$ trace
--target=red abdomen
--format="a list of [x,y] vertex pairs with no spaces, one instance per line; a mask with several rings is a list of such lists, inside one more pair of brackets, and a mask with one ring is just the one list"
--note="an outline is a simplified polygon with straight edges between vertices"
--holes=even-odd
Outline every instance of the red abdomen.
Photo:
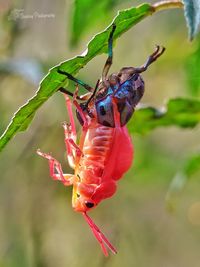
[[[103,126],[97,123],[94,123],[88,128],[84,144],[83,145],[83,156],[80,161],[77,173],[80,178],[81,188],[91,185],[91,190],[88,196],[88,190],[86,195],[96,202],[99,202],[105,198],[111,197],[115,193],[116,189],[116,180],[120,179],[125,172],[130,168],[132,162],[133,156],[133,148],[130,137],[128,134],[126,127],[118,127],[114,128]],[[85,192],[81,192],[82,194]]]

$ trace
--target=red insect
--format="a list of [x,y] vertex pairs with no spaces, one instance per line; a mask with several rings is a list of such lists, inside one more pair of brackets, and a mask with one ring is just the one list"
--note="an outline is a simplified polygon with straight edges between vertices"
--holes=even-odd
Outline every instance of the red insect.
[[[49,160],[50,176],[55,180],[59,180],[66,186],[73,185],[73,190],[72,205],[75,211],[81,212],[92,230],[94,235],[100,244],[104,255],[108,255],[106,245],[113,253],[117,253],[116,250],[97,226],[88,215],[87,212],[98,205],[101,201],[112,196],[116,192],[117,182],[130,167],[133,159],[133,148],[129,134],[125,125],[132,115],[135,106],[141,98],[144,92],[144,83],[139,73],[145,71],[149,65],[153,62],[164,52],[164,48],[157,47],[154,53],[149,57],[147,61],[142,67],[136,68],[130,67],[126,68],[122,68],[118,74],[111,74],[108,78],[107,75],[112,62],[112,38],[116,27],[114,24],[109,39],[109,55],[103,70],[101,82],[98,81],[96,87],[93,88],[80,81],[64,71],[58,70],[59,73],[80,84],[91,92],[83,96],[78,96],[78,84],[74,95],[64,88],[59,90],[65,93],[66,103],[70,119],[70,124],[63,123],[66,149],[69,164],[74,170],[74,174],[64,174],[60,163],[49,154],[43,153],[39,150],[36,152],[41,156]],[[66,94],[73,96],[73,103],[77,111],[77,117],[82,126],[82,130],[79,144],[76,143],[77,138],[71,103],[69,98]],[[85,103],[79,104],[76,100],[88,100]]]
[[[74,98],[73,102],[79,112],[83,121],[82,132],[79,144],[78,146],[76,142],[76,133],[75,124],[72,112],[72,106],[69,98],[66,95],[66,101],[70,119],[70,124],[63,124],[65,136],[65,141],[67,153],[68,161],[70,165],[74,170],[74,174],[64,174],[61,167],[60,163],[49,154],[43,153],[39,150],[37,152],[39,155],[49,160],[50,174],[53,179],[61,181],[66,186],[73,185],[73,190],[72,205],[75,211],[81,212],[92,230],[96,238],[99,242],[106,257],[108,253],[105,246],[105,243],[113,253],[117,253],[116,249],[112,245],[105,236],[88,215],[87,211],[94,207],[96,207],[103,199],[111,197],[116,191],[116,183],[130,167],[133,159],[133,147],[129,136],[125,126],[121,127],[120,124],[120,117],[114,98],[113,100],[115,128],[107,127],[99,124],[94,116],[93,118],[83,112],[76,100],[76,95]],[[94,115],[96,111],[95,108],[92,109]]]

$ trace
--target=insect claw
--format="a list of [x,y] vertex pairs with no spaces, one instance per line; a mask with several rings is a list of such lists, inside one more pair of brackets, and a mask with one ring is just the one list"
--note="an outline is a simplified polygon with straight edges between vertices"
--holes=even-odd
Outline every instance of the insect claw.
[[156,44],[155,46],[156,48],[153,54],[154,55],[156,55],[160,49],[160,46]]
[[161,46],[161,50],[159,54],[159,56],[163,54],[166,49],[165,47]]
[[163,54],[165,50],[165,47],[159,45],[155,45],[156,47],[156,49],[152,55],[152,56],[154,59],[155,60]]
[[64,129],[68,126],[68,123],[64,122],[61,123],[63,124],[61,124]]

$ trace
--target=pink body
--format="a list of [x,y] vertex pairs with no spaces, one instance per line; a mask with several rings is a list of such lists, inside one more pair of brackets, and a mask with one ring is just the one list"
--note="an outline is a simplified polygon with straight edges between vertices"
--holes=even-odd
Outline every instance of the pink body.
[[[69,165],[74,169],[74,174],[64,174],[60,163],[49,154],[43,153],[38,150],[38,154],[49,160],[50,174],[53,179],[61,181],[66,186],[73,185],[73,190],[72,205],[75,211],[81,212],[89,225],[95,237],[100,244],[104,255],[108,255],[106,246],[114,253],[118,253],[112,245],[101,231],[88,215],[87,212],[93,208],[104,199],[111,197],[116,192],[117,182],[130,167],[133,159],[133,147],[126,126],[122,126],[120,116],[125,116],[125,123],[129,120],[133,113],[135,107],[138,103],[143,95],[144,91],[144,84],[139,74],[145,71],[149,65],[162,55],[165,49],[164,47],[156,46],[156,50],[149,56],[145,64],[138,68],[130,67],[122,68],[119,73],[108,75],[109,70],[112,63],[112,49],[113,35],[117,26],[113,23],[108,42],[108,56],[102,74],[101,81],[98,80],[95,89],[77,79],[67,72],[57,69],[58,73],[66,76],[77,83],[77,89],[73,94],[64,88],[58,89],[66,94],[73,96],[73,104],[75,105],[79,121],[82,126],[82,130],[79,143],[77,143],[77,138],[71,103],[69,97],[65,95],[70,120],[70,124],[63,124],[65,136],[65,141]],[[90,92],[82,96],[78,96],[78,83]],[[118,108],[121,104],[125,105],[121,111],[121,115]],[[102,111],[99,103],[105,104]],[[87,101],[80,104],[76,100]],[[124,84],[129,81],[129,86]],[[108,103],[104,100],[108,97]],[[109,91],[114,92],[110,95]],[[102,126],[108,125],[113,127]],[[107,115],[105,120],[104,115]],[[97,123],[102,121],[102,124]]]
[[[100,201],[113,195],[116,190],[116,183],[130,167],[133,159],[133,147],[126,127],[117,127],[113,128],[99,125],[94,118],[90,122],[88,126],[82,149],[82,154],[79,163],[75,169],[75,176],[78,178],[74,182],[74,191],[73,206],[76,211],[80,211],[83,212],[89,209],[84,205],[85,201],[92,203],[96,206]],[[76,198],[77,193],[80,197]]]
[[107,127],[98,123],[95,114],[95,109],[93,109],[93,117],[83,112],[76,100],[73,101],[83,121],[82,130],[79,145],[76,142],[77,137],[70,99],[66,95],[66,102],[70,119],[70,124],[63,124],[65,136],[65,141],[69,165],[74,169],[74,174],[64,174],[60,163],[49,154],[44,153],[38,150],[37,154],[49,160],[50,174],[54,180],[59,180],[66,186],[73,185],[73,190],[72,205],[75,211],[81,212],[92,230],[94,235],[100,244],[103,252],[106,257],[108,253],[105,246],[105,243],[113,253],[118,253],[112,245],[101,231],[88,215],[87,212],[98,205],[103,199],[111,197],[116,191],[116,183],[130,167],[133,159],[133,147],[131,141],[131,139],[125,126],[121,127],[120,124],[120,115],[113,97],[113,111],[115,123],[115,128]]

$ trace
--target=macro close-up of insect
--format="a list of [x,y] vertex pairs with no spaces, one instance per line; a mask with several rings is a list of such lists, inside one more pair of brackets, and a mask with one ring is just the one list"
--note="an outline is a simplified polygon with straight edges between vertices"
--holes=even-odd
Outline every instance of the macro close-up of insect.
[[[49,160],[50,175],[55,180],[61,181],[66,186],[72,185],[73,189],[72,206],[75,211],[81,212],[89,225],[100,244],[103,252],[107,256],[108,254],[105,245],[115,254],[117,251],[88,215],[87,212],[98,205],[101,201],[112,196],[116,192],[117,182],[130,167],[133,159],[133,146],[126,125],[133,113],[136,105],[138,104],[144,93],[144,82],[140,74],[146,70],[150,64],[163,54],[165,48],[161,48],[157,46],[155,52],[151,55],[143,66],[139,67],[124,67],[117,73],[112,74],[108,76],[108,72],[112,63],[113,53],[113,35],[117,26],[113,24],[108,43],[108,57],[104,66],[101,78],[93,88],[69,74],[59,69],[58,73],[65,75],[71,80],[77,83],[77,87],[75,93],[71,93],[64,88],[58,89],[65,94],[67,108],[70,119],[70,124],[63,123],[68,162],[70,167],[74,169],[74,174],[64,174],[60,163],[49,154],[44,153],[39,150],[37,152],[39,155]],[[77,118],[82,126],[82,131],[79,143],[77,145],[77,137],[71,102],[67,95],[71,95],[73,98],[72,102],[76,109]],[[78,96],[78,85],[81,85],[90,92],[82,96]],[[87,101],[79,104],[77,100]]]
[[1,234],[0,267],[67,267],[105,267],[147,267],[199,267],[200,221],[200,149],[199,145],[200,125],[200,17],[199,0],[141,0],[131,1],[105,0],[97,1],[87,0],[63,1],[33,0],[3,1],[0,5],[0,83],[0,177],[0,197],[1,201],[0,222]]

